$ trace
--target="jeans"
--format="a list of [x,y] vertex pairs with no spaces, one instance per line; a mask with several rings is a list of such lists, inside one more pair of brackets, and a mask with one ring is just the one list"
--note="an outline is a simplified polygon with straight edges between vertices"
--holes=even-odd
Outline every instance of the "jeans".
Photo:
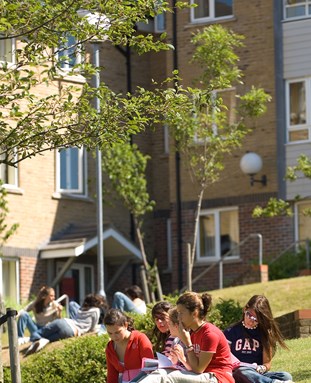
[[50,340],[50,342],[58,341],[58,340],[72,337],[75,335],[73,330],[66,320],[67,319],[56,319],[45,326],[39,329],[34,333],[32,335],[30,340],[33,342],[40,339],[41,338],[45,338],[49,340]]
[[118,309],[122,311],[128,312],[132,312],[139,313],[139,311],[136,307],[132,300],[126,295],[121,292],[116,292],[114,295],[112,304],[112,308],[114,308]]
[[288,380],[292,380],[292,376],[289,373],[285,372],[271,372],[269,371],[263,374],[259,374],[255,369],[247,367],[242,367],[237,368],[233,373],[233,376],[236,382],[237,383],[274,383],[275,380],[285,381]]
[[24,337],[24,333],[26,328],[29,330],[31,336],[34,332],[35,332],[40,329],[40,326],[35,323],[28,312],[24,311],[26,312],[22,312],[18,318],[17,325],[18,333],[18,337]]

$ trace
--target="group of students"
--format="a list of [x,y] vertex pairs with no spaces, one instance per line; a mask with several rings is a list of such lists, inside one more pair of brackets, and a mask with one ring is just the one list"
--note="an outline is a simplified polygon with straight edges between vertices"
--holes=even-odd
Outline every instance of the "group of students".
[[[104,322],[110,339],[106,349],[107,375],[107,383],[126,383],[130,382],[155,383],[189,383],[193,382],[222,383],[292,383],[292,376],[286,372],[274,372],[270,371],[272,359],[278,345],[286,349],[286,345],[274,319],[268,299],[264,296],[258,295],[253,296],[244,307],[241,320],[224,331],[207,321],[207,315],[211,305],[212,298],[208,293],[200,294],[193,292],[187,292],[180,296],[174,306],[167,302],[158,302],[152,309],[152,317],[155,323],[154,334],[157,340],[155,347],[156,351],[163,352],[172,362],[176,368],[158,368],[151,372],[141,375],[141,369],[143,358],[154,358],[154,350],[151,342],[145,334],[133,329],[133,321],[123,312],[117,309],[110,309],[104,318]],[[134,378],[140,376],[139,380]]]
[[[151,314],[155,325],[151,336],[155,341],[154,348],[147,335],[134,329],[133,320],[126,314],[130,311],[145,314],[147,309],[140,289],[137,285],[129,287],[124,294],[119,292],[115,293],[111,308],[109,310],[106,299],[98,294],[88,294],[81,307],[75,302],[69,302],[69,318],[61,318],[63,306],[55,300],[54,288],[42,287],[35,301],[18,314],[18,335],[20,340],[24,339],[25,327],[29,330],[32,343],[28,349],[27,354],[39,351],[49,342],[80,335],[96,330],[102,322],[110,338],[106,348],[107,383],[127,383],[132,381],[146,383],[195,383],[199,382],[214,383],[292,383],[292,376],[286,372],[270,372],[272,359],[278,345],[283,348],[287,348],[276,322],[273,317],[268,299],[261,295],[254,295],[244,307],[241,320],[223,331],[207,320],[207,315],[211,307],[212,297],[207,293],[186,292],[178,298],[175,306],[165,301],[158,302],[152,307]],[[174,368],[158,368],[150,372],[142,374],[141,370],[143,358],[154,359],[156,350],[169,358]],[[35,313],[35,321],[28,315],[31,310]]]

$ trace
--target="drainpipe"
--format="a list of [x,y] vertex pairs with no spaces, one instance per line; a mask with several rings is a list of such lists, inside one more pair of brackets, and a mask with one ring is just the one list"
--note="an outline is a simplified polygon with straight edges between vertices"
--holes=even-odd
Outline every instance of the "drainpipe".
[[[183,286],[183,268],[182,245],[182,219],[181,196],[180,168],[180,155],[179,151],[176,151],[175,156],[176,180],[176,211],[177,233],[177,244],[178,266],[178,289],[180,290]],[[177,13],[176,2],[177,1],[173,0],[172,28],[172,40],[174,48],[173,53],[173,69],[178,71],[178,52],[177,29]]]

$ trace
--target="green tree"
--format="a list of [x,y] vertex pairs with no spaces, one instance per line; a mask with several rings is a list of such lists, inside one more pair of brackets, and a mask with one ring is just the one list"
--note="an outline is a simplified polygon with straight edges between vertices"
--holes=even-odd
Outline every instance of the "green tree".
[[198,196],[193,239],[189,256],[188,281],[187,289],[192,290],[192,270],[194,261],[201,204],[204,194],[208,186],[218,181],[224,168],[224,157],[232,154],[234,150],[241,146],[244,138],[251,130],[251,121],[262,115],[266,110],[266,106],[270,98],[262,89],[253,87],[244,94],[235,94],[237,101],[233,122],[228,112],[228,106],[225,101],[225,92],[234,89],[238,85],[243,84],[241,70],[238,66],[239,57],[235,52],[236,48],[243,46],[242,41],[243,37],[218,25],[212,25],[195,34],[192,39],[195,49],[192,61],[196,63],[202,68],[202,75],[197,79],[200,88],[187,88],[188,108],[180,108],[177,116],[171,114],[169,110],[166,115],[167,122],[176,141],[176,149],[182,153],[185,163],[189,165],[193,180],[199,185],[199,192]]
[[145,251],[144,238],[142,227],[145,214],[152,211],[154,206],[155,202],[151,200],[147,189],[146,170],[147,162],[151,157],[140,152],[137,145],[129,141],[126,143],[117,143],[105,148],[105,155],[103,159],[103,170],[107,173],[112,186],[125,205],[132,215],[135,224],[136,234],[142,256],[144,270],[148,284],[144,286],[145,293],[148,302],[154,299],[154,292],[157,288],[161,300],[162,290],[159,281],[156,264],[152,267],[149,262]]
[[[165,41],[165,33],[155,40],[152,35],[138,34],[135,27],[138,22],[144,22],[158,13],[170,10],[166,2],[156,2],[152,0],[119,1],[107,0],[28,0],[0,0],[0,40],[16,41],[15,62],[13,66],[2,62],[0,74],[0,162],[12,165],[43,151],[61,147],[84,145],[89,148],[99,147],[110,142],[126,140],[129,134],[134,134],[144,129],[152,123],[153,114],[149,114],[144,102],[144,110],[140,106],[140,98],[129,98],[125,95],[113,93],[103,82],[98,89],[93,89],[87,81],[82,87],[65,85],[52,87],[52,84],[63,78],[61,68],[62,64],[68,61],[79,52],[83,56],[91,39],[105,40],[108,45],[129,46],[141,54],[151,50],[157,51],[172,48]],[[100,68],[95,68],[86,60],[74,66],[66,76],[81,74],[89,80]],[[93,24],[85,17],[81,17],[81,10],[87,10],[97,17]],[[97,113],[90,102],[96,95],[100,101],[101,113]],[[49,95],[43,98],[41,90],[45,87],[49,90]],[[68,36],[73,36],[75,40],[69,46]]]

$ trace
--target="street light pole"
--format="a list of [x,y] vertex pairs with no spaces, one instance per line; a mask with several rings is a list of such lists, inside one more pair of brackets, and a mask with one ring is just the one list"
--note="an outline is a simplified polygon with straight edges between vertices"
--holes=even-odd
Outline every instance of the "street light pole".
[[[103,232],[103,213],[102,190],[102,156],[101,151],[98,146],[96,149],[96,186],[97,196],[96,194],[97,202],[97,240],[98,238],[97,247],[97,254],[98,288],[98,293],[105,297],[106,297],[104,279],[104,255]],[[100,41],[92,41],[93,55],[93,63],[96,69],[96,72],[94,76],[94,86],[96,90],[100,87],[100,72],[98,69],[100,65],[99,54]],[[94,100],[96,110],[99,115],[100,112],[100,101],[97,94]]]

